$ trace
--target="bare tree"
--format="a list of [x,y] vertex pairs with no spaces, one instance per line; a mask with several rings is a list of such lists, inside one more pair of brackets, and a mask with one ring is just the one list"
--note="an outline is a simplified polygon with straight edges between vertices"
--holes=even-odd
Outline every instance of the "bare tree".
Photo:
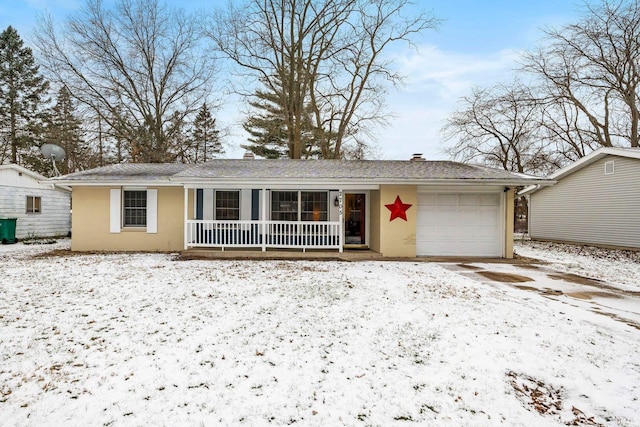
[[304,124],[311,105],[315,134],[313,140],[317,141],[323,158],[340,158],[343,154],[343,146],[348,138],[355,139],[373,126],[384,121],[382,110],[386,85],[398,82],[400,77],[392,72],[390,64],[381,54],[391,45],[401,41],[410,42],[412,37],[436,26],[439,21],[429,13],[419,13],[410,18],[405,18],[402,13],[410,6],[407,0],[248,0],[238,6],[229,5],[228,9],[217,14],[207,28],[207,32],[219,50],[247,72],[254,80],[263,82],[270,93],[279,94],[290,157],[299,159],[303,152],[303,134],[308,127]]
[[477,163],[519,173],[542,174],[557,166],[550,152],[550,143],[540,132],[539,120],[543,111],[543,107],[529,88],[516,82],[510,85],[501,84],[490,88],[474,88],[470,96],[465,96],[460,100],[458,109],[450,115],[443,129],[445,140],[454,141],[454,145],[445,150],[453,158],[458,160]]
[[585,15],[579,22],[557,29],[546,30],[548,44],[534,52],[528,53],[524,59],[524,70],[532,73],[540,78],[544,91],[544,102],[551,107],[544,128],[567,143],[567,158],[580,157],[600,146],[625,146],[638,147],[640,141],[639,128],[640,116],[638,86],[640,82],[640,3],[636,0],[615,2],[606,1],[598,6],[588,7]]
[[105,8],[101,0],[89,0],[81,11],[67,20],[62,27],[55,27],[51,17],[41,18],[36,34],[40,56],[53,79],[67,86],[73,96],[98,114],[103,128],[106,124],[114,141],[126,142],[129,160],[136,162],[158,162],[175,160],[177,150],[172,146],[178,138],[178,133],[189,116],[196,111],[207,93],[214,71],[208,55],[199,55],[201,46],[197,20],[180,10],[169,9],[155,0],[118,0],[112,9]]

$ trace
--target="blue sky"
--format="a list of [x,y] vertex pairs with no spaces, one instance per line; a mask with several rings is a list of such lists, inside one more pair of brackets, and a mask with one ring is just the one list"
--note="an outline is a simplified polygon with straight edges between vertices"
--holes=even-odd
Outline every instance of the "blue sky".
[[[418,51],[404,48],[394,50],[391,54],[397,68],[406,78],[403,87],[390,90],[387,102],[392,117],[389,126],[379,130],[376,145],[379,159],[407,159],[414,153],[423,153],[428,159],[444,159],[440,130],[448,114],[454,109],[459,98],[469,93],[473,86],[488,86],[499,82],[512,80],[519,52],[537,46],[543,35],[541,29],[547,26],[560,26],[577,20],[585,3],[574,0],[539,0],[535,1],[499,0],[450,0],[440,1],[414,0],[415,8],[430,10],[444,20],[437,31],[428,31],[417,43]],[[82,6],[83,0],[0,0],[0,31],[10,25],[14,26],[28,45],[38,15],[46,11],[58,22]],[[244,109],[229,98],[217,116],[230,131],[227,157],[240,158],[243,151],[237,146],[246,139],[239,125],[241,118],[236,112]],[[168,0],[167,3],[193,10],[213,7],[226,1],[200,0]]]

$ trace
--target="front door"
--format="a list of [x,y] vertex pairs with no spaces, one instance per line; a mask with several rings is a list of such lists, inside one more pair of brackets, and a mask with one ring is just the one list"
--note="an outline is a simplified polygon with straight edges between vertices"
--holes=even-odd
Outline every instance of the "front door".
[[366,239],[365,233],[366,227],[365,221],[366,205],[366,195],[362,193],[346,193],[344,199],[345,210],[344,215],[345,245],[365,245]]

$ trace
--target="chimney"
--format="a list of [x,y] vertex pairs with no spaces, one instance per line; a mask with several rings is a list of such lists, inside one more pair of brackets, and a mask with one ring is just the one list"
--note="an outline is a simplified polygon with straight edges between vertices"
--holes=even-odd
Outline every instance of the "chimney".
[[254,152],[246,151],[243,156],[243,159],[248,160],[254,160],[255,158]]
[[410,161],[424,161],[427,160],[422,157],[422,153],[414,153],[411,158]]

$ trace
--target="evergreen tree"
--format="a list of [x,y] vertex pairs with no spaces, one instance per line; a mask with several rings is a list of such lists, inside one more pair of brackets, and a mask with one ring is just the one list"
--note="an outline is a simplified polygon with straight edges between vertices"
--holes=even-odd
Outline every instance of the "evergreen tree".
[[41,130],[40,126],[42,117],[39,113],[39,106],[44,102],[43,98],[48,87],[48,83],[39,73],[39,66],[35,64],[31,48],[23,46],[23,42],[16,30],[10,26],[0,34],[0,129],[3,145],[0,149],[0,162],[4,163],[8,158],[11,163],[22,163],[22,156],[31,151]]
[[289,157],[288,148],[288,138],[284,118],[284,111],[279,105],[279,98],[276,93],[257,90],[255,94],[256,101],[250,101],[249,105],[254,109],[255,113],[247,118],[242,127],[251,135],[248,139],[252,144],[248,145],[241,145],[242,148],[251,152],[258,156],[270,159],[285,158]]
[[194,163],[205,162],[210,159],[224,154],[224,150],[220,138],[220,132],[216,127],[216,119],[212,117],[211,112],[204,102],[193,122],[192,145],[190,148],[191,156],[189,156]]
[[[248,102],[254,111],[243,124],[244,130],[250,134],[249,141],[253,144],[240,146],[244,149],[252,152],[258,156],[271,159],[294,157],[285,118],[285,112],[280,103],[281,99],[280,95],[274,91],[257,90],[254,96],[256,100]],[[301,158],[312,158],[319,157],[321,153],[316,143],[318,132],[313,122],[310,108],[307,108],[302,117],[300,124],[301,144]]]

